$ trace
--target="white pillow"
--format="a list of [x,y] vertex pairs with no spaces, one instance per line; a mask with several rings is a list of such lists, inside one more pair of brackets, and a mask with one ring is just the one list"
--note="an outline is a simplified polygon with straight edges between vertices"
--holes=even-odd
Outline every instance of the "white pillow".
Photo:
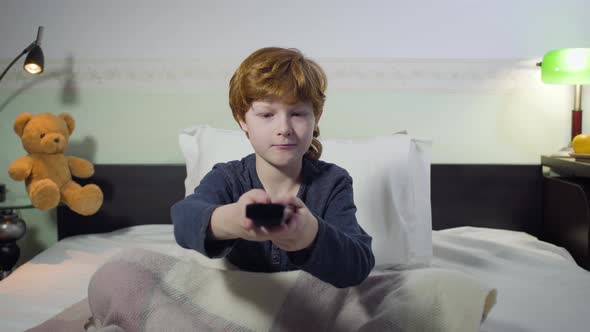
[[[353,179],[354,200],[357,207],[357,219],[362,228],[373,237],[372,246],[377,266],[404,264],[428,263],[432,253],[432,234],[430,192],[430,142],[413,139],[404,132],[392,135],[365,139],[345,140],[326,139],[322,140],[323,148],[321,160],[335,164],[347,170]],[[216,163],[240,159],[254,151],[243,131],[218,129],[207,126],[195,126],[183,130],[178,138],[186,161],[187,175],[185,182],[185,194],[189,195]]]
[[192,194],[194,190],[204,176],[210,171],[216,163],[242,159],[244,157],[254,152],[252,147],[244,132],[236,130],[228,130],[213,128],[206,126],[195,126],[182,130],[179,136],[179,141],[181,149],[186,161],[187,172],[187,176],[185,180],[185,196]]

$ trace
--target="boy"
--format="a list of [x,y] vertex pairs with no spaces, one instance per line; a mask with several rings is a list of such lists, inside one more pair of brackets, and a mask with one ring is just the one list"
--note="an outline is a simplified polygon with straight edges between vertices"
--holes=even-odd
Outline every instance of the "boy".
[[[250,141],[255,152],[239,161],[216,164],[195,189],[194,193],[174,205],[171,211],[176,240],[183,247],[193,249],[211,258],[225,257],[242,270],[258,272],[275,272],[301,269],[337,287],[348,287],[360,284],[367,276],[375,264],[371,246],[371,238],[358,224],[355,216],[356,208],[353,200],[352,179],[346,171],[336,165],[320,161],[322,146],[318,139],[319,133],[318,122],[322,114],[325,97],[326,77],[322,69],[313,61],[304,57],[297,49],[264,48],[255,52],[243,61],[230,80],[230,106],[234,117]],[[253,203],[278,203],[286,205],[287,223],[273,228],[257,227],[245,214],[246,206]]]

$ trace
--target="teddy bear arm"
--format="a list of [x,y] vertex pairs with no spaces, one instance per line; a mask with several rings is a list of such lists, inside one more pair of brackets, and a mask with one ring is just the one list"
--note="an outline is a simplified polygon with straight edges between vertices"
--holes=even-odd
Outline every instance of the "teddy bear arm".
[[16,181],[22,181],[26,179],[31,173],[33,164],[33,159],[29,156],[24,156],[15,160],[9,165],[8,172],[11,178]]
[[82,158],[68,156],[68,164],[71,172],[73,176],[81,178],[88,178],[94,174],[94,167],[92,163]]

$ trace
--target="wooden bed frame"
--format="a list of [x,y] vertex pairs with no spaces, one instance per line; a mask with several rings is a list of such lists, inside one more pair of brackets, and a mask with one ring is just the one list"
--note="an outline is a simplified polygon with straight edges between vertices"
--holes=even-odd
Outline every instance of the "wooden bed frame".
[[[541,165],[488,165],[466,164],[433,164],[431,168],[431,193],[433,229],[438,230],[461,226],[486,227],[522,231],[538,236],[541,229],[542,211],[542,172]],[[109,232],[121,228],[135,225],[171,223],[169,211],[172,204],[184,197],[184,180],[186,176],[185,165],[96,165],[95,175],[90,179],[78,181],[82,184],[87,183],[97,183],[104,191],[104,205],[98,213],[89,217],[80,216],[64,206],[58,207],[58,239],[80,234]]]

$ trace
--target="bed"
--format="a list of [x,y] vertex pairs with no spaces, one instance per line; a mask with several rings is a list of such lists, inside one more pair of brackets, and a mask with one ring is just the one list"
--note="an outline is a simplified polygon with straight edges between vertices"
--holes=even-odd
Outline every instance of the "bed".
[[[429,167],[432,211],[432,266],[464,272],[498,289],[497,302],[482,325],[479,331],[585,331],[590,325],[590,317],[587,313],[590,300],[590,273],[578,266],[566,250],[543,241],[541,184],[542,174],[540,165],[488,165],[434,164]],[[186,165],[96,165],[95,176],[82,182],[97,183],[104,191],[105,201],[101,210],[95,216],[81,217],[61,205],[58,209],[58,242],[20,267],[0,283],[0,312],[2,331],[22,331],[38,325],[85,298],[90,280],[99,267],[125,248],[141,248],[172,255],[183,255],[186,251],[175,244],[169,213],[170,205],[185,196]]]

